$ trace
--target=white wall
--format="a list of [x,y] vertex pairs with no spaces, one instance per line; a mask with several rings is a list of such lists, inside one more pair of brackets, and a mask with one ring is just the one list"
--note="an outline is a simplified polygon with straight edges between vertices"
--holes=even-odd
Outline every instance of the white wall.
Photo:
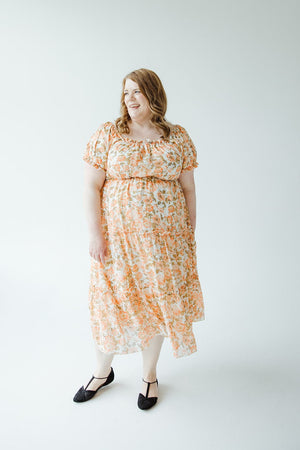
[[[31,392],[44,392],[44,400],[33,397],[34,405],[45,420],[33,426],[26,415],[26,392],[13,398],[20,408],[12,408],[4,438],[9,448],[26,448],[8,433],[17,419],[26,421],[22,434],[33,449],[35,431],[42,440],[48,432],[48,395],[62,396],[65,388],[72,394],[77,384],[68,374],[75,375],[81,359],[82,382],[91,374],[88,358],[93,362],[87,305],[89,269],[88,236],[82,201],[82,156],[87,140],[101,122],[118,117],[122,78],[132,70],[144,67],[155,71],[163,82],[168,98],[167,119],[186,128],[197,146],[199,166],[195,171],[197,194],[197,227],[198,269],[206,307],[206,320],[193,326],[200,352],[175,362],[168,342],[163,346],[161,367],[168,361],[171,378],[175,365],[184,372],[189,365],[242,364],[257,368],[265,364],[275,365],[292,376],[299,367],[297,353],[299,304],[299,206],[299,1],[258,0],[164,1],[141,2],[57,1],[7,1],[0,4],[1,35],[1,194],[1,324],[4,362],[3,385],[13,390],[22,383],[25,370]],[[218,421],[206,422],[201,432],[205,449],[296,448],[291,421],[283,428],[280,416],[264,423],[270,433],[263,448],[254,435],[241,444],[246,431],[240,424],[241,442],[226,429],[220,443],[209,441],[208,430],[214,431]],[[173,443],[174,448],[188,442],[186,437]],[[54,392],[42,390],[48,372],[47,385]],[[126,358],[119,358],[119,365],[127,368]],[[140,355],[131,355],[129,359],[140,362]],[[12,401],[7,391],[7,406]]]

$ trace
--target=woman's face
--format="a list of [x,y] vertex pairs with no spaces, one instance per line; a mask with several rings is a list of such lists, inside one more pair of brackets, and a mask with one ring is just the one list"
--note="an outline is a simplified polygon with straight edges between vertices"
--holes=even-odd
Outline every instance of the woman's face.
[[136,121],[144,120],[148,119],[151,115],[151,111],[149,107],[149,103],[146,97],[141,92],[137,83],[130,79],[127,79],[125,83],[124,92],[124,100],[129,114],[132,120],[138,120]]

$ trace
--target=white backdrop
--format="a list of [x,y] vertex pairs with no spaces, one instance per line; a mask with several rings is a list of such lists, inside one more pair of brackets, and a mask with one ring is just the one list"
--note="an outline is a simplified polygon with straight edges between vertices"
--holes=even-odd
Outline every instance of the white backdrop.
[[[1,425],[1,441],[7,449],[77,449],[109,446],[113,449],[124,448],[124,439],[134,448],[183,448],[213,450],[287,450],[299,448],[300,440],[296,432],[299,365],[299,319],[299,148],[299,13],[299,1],[236,0],[136,1],[20,1],[0,2],[1,38],[1,267]],[[92,400],[81,405],[71,401],[79,387],[90,379],[95,363],[87,300],[89,273],[88,233],[83,206],[83,152],[88,139],[101,123],[119,117],[121,81],[128,72],[143,67],[154,70],[162,80],[168,99],[167,119],[186,128],[196,145],[199,165],[195,172],[197,196],[197,219],[196,230],[198,270],[204,296],[206,319],[193,325],[198,351],[188,357],[175,359],[168,339],[164,341],[158,365],[159,402],[149,413],[139,410],[136,404],[142,377],[141,354],[116,355],[113,362],[116,380]]]

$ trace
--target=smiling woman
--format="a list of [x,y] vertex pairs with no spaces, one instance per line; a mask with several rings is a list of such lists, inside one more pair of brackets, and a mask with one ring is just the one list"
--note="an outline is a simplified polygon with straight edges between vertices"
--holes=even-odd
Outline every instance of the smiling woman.
[[[94,175],[86,175],[86,201],[95,208],[89,215],[89,222],[93,223],[90,244],[92,249],[89,294],[89,305],[92,331],[99,363],[97,374],[101,377],[108,376],[113,356],[141,351],[143,356],[143,381],[147,380],[147,393],[144,385],[138,399],[138,404],[141,409],[152,407],[157,398],[156,365],[164,337],[169,337],[174,356],[178,358],[198,351],[192,327],[193,322],[204,320],[204,306],[202,292],[197,270],[196,242],[195,237],[196,203],[193,171],[198,165],[196,148],[186,129],[178,124],[171,124],[165,119],[166,103],[165,92],[157,75],[145,68],[129,73],[124,79],[121,101],[121,116],[115,121],[108,121],[100,125],[87,144],[83,159],[97,173],[100,169],[101,185],[95,183]],[[100,382],[92,381],[96,390]],[[78,396],[86,395],[84,388]],[[95,203],[95,195],[100,195]]]

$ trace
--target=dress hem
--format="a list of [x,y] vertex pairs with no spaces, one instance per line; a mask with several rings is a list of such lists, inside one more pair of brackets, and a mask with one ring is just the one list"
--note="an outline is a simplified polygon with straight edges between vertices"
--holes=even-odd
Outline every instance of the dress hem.
[[[158,335],[162,335],[166,338],[170,338],[170,336],[160,331],[156,331],[158,332],[152,333],[152,334],[147,340],[133,348],[125,351],[112,351],[108,352],[104,351],[95,338],[93,338],[96,345],[100,351],[106,354],[123,355],[124,355],[141,352],[147,348],[151,339]],[[186,356],[188,356],[198,351],[196,343],[195,346],[190,348],[190,350],[185,352],[178,351],[174,351],[174,348],[173,351],[173,356],[177,359]],[[191,321],[191,325],[195,322],[205,321],[205,315],[203,314],[204,315]]]

